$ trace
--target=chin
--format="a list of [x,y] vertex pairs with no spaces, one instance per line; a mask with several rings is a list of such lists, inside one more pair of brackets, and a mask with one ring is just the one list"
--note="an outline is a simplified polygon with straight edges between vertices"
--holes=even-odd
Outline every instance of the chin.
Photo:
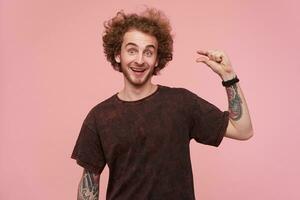
[[125,78],[126,78],[129,83],[135,86],[139,86],[140,87],[148,83],[149,81],[149,79],[151,79],[153,75],[152,76],[153,70],[151,70],[149,71],[141,77],[139,78],[135,77],[135,75],[133,74],[128,73],[124,73]]

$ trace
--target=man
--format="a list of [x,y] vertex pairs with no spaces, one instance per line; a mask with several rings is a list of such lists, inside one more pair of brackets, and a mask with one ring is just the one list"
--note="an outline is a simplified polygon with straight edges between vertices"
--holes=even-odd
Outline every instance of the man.
[[198,51],[199,57],[196,61],[204,63],[220,76],[227,93],[229,104],[229,110],[223,112],[213,105],[186,89],[156,85],[151,82],[152,76],[158,74],[172,58],[173,43],[170,24],[161,12],[154,9],[148,9],[140,15],[121,12],[105,24],[105,32],[103,37],[104,51],[108,60],[115,70],[122,72],[124,76],[124,89],[92,108],[84,120],[81,130],[72,154],[72,158],[77,160],[78,164],[85,168],[78,189],[78,199],[98,199],[100,174],[107,163],[109,170],[109,179],[107,191],[107,199],[112,200],[122,199],[127,200],[154,200],[167,199],[190,200],[195,199],[191,164],[189,150],[189,143],[192,138],[200,143],[208,145],[219,146],[224,136],[239,140],[246,140],[252,137],[253,133],[247,106],[236,75],[226,54],[220,50]]

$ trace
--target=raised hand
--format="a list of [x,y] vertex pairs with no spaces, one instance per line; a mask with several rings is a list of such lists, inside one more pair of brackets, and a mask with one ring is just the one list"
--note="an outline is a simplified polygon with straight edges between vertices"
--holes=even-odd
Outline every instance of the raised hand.
[[225,52],[218,50],[199,50],[196,52],[200,55],[199,56],[196,61],[196,62],[200,62],[204,63],[208,66],[216,73],[225,81],[234,78],[235,74],[230,61],[228,57],[225,53]]

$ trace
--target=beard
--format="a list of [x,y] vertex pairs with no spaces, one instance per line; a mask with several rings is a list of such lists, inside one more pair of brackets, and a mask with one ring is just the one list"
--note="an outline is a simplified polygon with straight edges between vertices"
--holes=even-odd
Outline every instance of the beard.
[[126,69],[122,69],[122,72],[124,76],[127,81],[128,82],[132,85],[136,87],[141,87],[143,86],[152,78],[154,70],[154,67],[149,67],[149,65],[145,64],[142,66],[139,67],[143,67],[147,68],[142,77],[137,77],[131,69],[130,67],[126,66]]

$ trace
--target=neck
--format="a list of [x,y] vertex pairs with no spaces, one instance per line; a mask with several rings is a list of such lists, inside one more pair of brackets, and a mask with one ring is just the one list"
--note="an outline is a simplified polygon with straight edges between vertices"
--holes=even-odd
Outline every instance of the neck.
[[125,84],[123,90],[118,93],[118,97],[123,100],[128,101],[135,101],[143,98],[148,96],[154,92],[157,88],[157,85],[155,85],[151,83],[147,84],[145,84],[141,86],[137,86],[129,84]]

